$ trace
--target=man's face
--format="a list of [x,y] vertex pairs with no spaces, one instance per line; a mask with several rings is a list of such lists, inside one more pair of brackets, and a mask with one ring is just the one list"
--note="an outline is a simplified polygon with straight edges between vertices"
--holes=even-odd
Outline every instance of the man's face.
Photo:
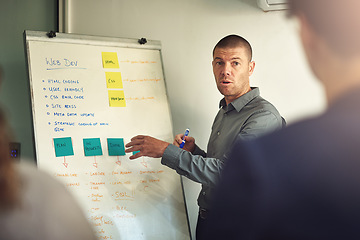
[[250,89],[249,77],[253,72],[255,66],[255,62],[249,62],[249,57],[244,47],[238,47],[234,48],[216,48],[214,52],[213,60],[212,65],[217,87],[221,94],[224,95],[227,104],[233,101],[244,94],[248,92]]

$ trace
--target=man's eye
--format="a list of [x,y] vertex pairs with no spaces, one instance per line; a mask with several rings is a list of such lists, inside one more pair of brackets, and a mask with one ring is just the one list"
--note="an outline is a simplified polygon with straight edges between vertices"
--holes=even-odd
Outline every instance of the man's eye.
[[237,66],[241,64],[238,62],[233,62],[233,65]]
[[216,65],[223,65],[223,62],[219,61],[220,62],[216,62]]

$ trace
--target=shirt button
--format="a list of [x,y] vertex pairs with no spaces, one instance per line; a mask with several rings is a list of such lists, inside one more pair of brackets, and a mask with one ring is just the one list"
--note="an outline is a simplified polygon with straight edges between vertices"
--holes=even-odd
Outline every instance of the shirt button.
[[204,191],[203,190],[202,195],[206,195],[206,192]]
[[220,135],[220,131],[218,131],[217,133],[218,137]]

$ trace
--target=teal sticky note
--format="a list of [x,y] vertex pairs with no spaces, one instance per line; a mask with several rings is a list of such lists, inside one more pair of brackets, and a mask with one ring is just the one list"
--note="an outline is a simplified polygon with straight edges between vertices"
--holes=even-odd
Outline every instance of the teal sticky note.
[[123,138],[109,138],[107,139],[108,147],[108,152],[109,156],[121,156],[126,155],[125,151],[124,142]]
[[139,152],[141,151],[134,151],[133,154],[134,155]]
[[71,137],[67,137],[63,138],[54,138],[53,141],[54,141],[55,153],[56,157],[67,156],[74,155],[73,147]]
[[90,138],[86,139],[83,139],[84,150],[85,156],[98,156],[103,155],[101,145],[100,138]]

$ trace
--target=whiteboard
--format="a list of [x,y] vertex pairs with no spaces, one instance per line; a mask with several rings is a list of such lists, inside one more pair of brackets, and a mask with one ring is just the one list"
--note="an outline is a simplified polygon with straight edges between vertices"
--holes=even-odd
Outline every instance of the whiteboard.
[[173,139],[172,124],[161,59],[161,45],[159,41],[149,41],[145,44],[140,44],[134,39],[111,38],[57,33],[57,37],[49,38],[45,32],[25,31],[25,39],[29,76],[36,155],[38,167],[46,171],[63,183],[74,195],[93,227],[99,239],[190,239],[183,193],[180,177],[176,172],[162,165],[159,159],[143,157],[136,160],[129,160],[130,154],[124,154],[124,145],[134,136],[140,134],[150,135],[171,143]]

